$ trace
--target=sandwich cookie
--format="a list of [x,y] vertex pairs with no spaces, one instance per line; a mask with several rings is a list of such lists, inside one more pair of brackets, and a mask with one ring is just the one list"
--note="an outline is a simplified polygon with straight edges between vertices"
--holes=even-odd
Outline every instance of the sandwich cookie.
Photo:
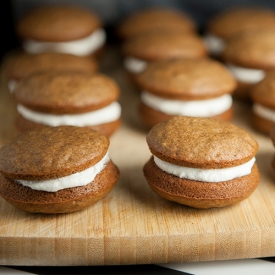
[[12,92],[18,82],[33,73],[37,72],[50,70],[53,71],[67,71],[77,71],[91,73],[95,73],[98,69],[99,65],[97,60],[92,57],[82,57],[74,55],[69,54],[55,53],[51,53],[29,54],[24,52],[20,52],[12,55],[7,58],[4,63],[3,68],[5,77],[10,92]]
[[273,29],[269,29],[253,30],[240,33],[233,37],[228,42],[223,54],[222,58],[225,63],[236,79],[238,83],[237,89],[234,91],[234,95],[239,98],[243,98],[245,99],[249,98],[249,93],[252,87],[264,78],[266,71],[275,69],[275,28]]
[[271,28],[275,29],[275,12],[271,9],[260,7],[245,7],[239,6],[237,7],[233,7],[229,9],[226,9],[217,14],[209,20],[205,30],[204,40],[206,44],[210,54],[215,57],[220,57],[229,39],[238,33],[243,31],[255,29],[262,29]]
[[94,74],[79,72],[45,71],[35,73],[27,77],[18,84],[14,90],[13,95],[17,104],[18,117],[16,121],[16,126],[19,131],[26,131],[43,125],[54,126],[69,125],[83,127],[89,127],[100,132],[108,137],[120,126],[121,106],[117,101],[120,91],[118,86],[114,80],[102,74]]
[[130,38],[125,41],[122,46],[122,51],[124,58],[124,66],[127,72],[134,81],[135,75],[143,71],[149,62],[160,60],[164,60],[182,58],[198,59],[206,57],[208,54],[206,47],[201,37],[194,33],[186,33],[174,30],[175,31],[170,31],[156,30],[158,31],[153,31]]
[[265,134],[269,134],[271,129],[275,123],[275,71],[271,71],[267,72],[265,78],[254,87],[251,91],[250,95],[253,103],[252,108],[252,123],[255,128],[256,129]]
[[109,144],[108,138],[93,130],[86,128],[70,126],[50,127],[44,127],[32,130],[19,135],[0,149],[0,194],[6,201],[18,208],[27,212],[53,214],[75,212],[83,209],[93,204],[108,194],[112,189],[119,178],[119,170],[110,159],[108,152]]
[[16,27],[16,32],[20,40],[21,40],[23,49],[28,53],[57,52],[66,53],[83,56],[91,55],[96,53],[104,46],[106,39],[106,34],[104,28],[103,30],[101,19],[91,11],[78,6],[64,5],[44,5],[31,10],[18,21]]
[[258,148],[258,144],[251,135],[242,129],[228,122],[211,118],[204,118],[184,117],[178,116],[154,126],[147,135],[146,139],[152,155],[149,161],[145,164],[143,169],[144,175],[148,183],[152,190],[165,199],[196,208],[203,208],[222,207],[237,203],[249,197],[258,185],[260,177],[255,159]]
[[146,126],[151,127],[158,123],[168,119],[174,116],[215,117],[220,119],[229,120],[233,117],[232,99],[231,94],[236,86],[236,82],[234,78],[224,65],[215,60],[207,59],[178,59],[176,60],[156,61],[149,64],[145,71],[136,76],[136,81],[142,90],[139,111],[139,115],[141,120]]
[[117,34],[120,39],[125,40],[131,37],[155,30],[161,30],[170,31],[177,30],[183,32],[197,32],[197,27],[195,21],[187,14],[181,11],[166,8],[162,8],[149,8],[137,11],[131,14],[127,17],[123,19],[117,28]]

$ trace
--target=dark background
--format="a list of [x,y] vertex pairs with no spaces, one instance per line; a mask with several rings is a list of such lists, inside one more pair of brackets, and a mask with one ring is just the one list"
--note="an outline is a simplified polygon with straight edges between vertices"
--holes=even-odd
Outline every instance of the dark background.
[[[148,7],[156,6],[169,7],[185,11],[197,22],[199,32],[203,32],[205,25],[210,18],[217,13],[229,7],[238,5],[247,6],[260,6],[275,9],[275,0],[243,0],[239,1],[233,0],[207,0],[209,1],[201,0],[65,0],[9,0],[11,1],[2,0],[0,5],[1,17],[2,22],[1,26],[2,30],[1,49],[1,57],[9,50],[17,46],[18,42],[14,33],[14,25],[19,18],[26,12],[31,9],[42,4],[54,4],[58,3],[77,4],[93,10],[101,17],[108,32],[111,34],[116,25],[126,16],[135,11]],[[114,42],[112,35],[109,35],[109,42]]]

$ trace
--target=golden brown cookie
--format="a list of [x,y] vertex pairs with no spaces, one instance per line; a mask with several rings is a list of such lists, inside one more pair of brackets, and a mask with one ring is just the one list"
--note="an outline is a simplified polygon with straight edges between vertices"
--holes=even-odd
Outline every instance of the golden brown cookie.
[[253,110],[252,123],[256,129],[262,132],[262,133],[269,134],[272,126],[274,125],[275,121],[274,116],[275,118],[275,72],[271,71],[267,72],[265,77],[262,81],[255,85],[255,86],[251,91],[250,95],[253,103],[252,110]]
[[[267,71],[275,69],[275,57],[274,59],[275,51],[275,29],[263,29],[261,30],[253,30],[240,33],[230,39],[224,51],[222,58],[238,82],[238,86],[234,94],[235,96],[240,97],[249,98],[249,93],[253,86],[263,79]],[[242,88],[246,84],[246,91]]]
[[236,203],[250,196],[257,186],[259,182],[259,174],[255,160],[255,156],[258,150],[258,145],[255,139],[246,131],[228,122],[212,118],[199,118],[178,116],[161,123],[153,127],[149,132],[146,139],[150,150],[153,155],[143,168],[145,178],[152,189],[162,197],[183,204],[197,208],[221,207]]
[[20,131],[30,130],[33,127],[45,125],[51,126],[68,125],[88,127],[98,130],[104,134],[110,135],[117,129],[120,124],[120,117],[121,109],[120,105],[117,101],[120,91],[119,87],[114,80],[102,74],[93,74],[73,71],[69,72],[59,71],[46,71],[35,73],[21,81],[16,87],[13,93],[15,99],[17,103],[17,109],[20,116],[18,117],[17,126]]
[[137,11],[131,14],[121,22],[117,29],[118,36],[122,39],[127,39],[134,36],[155,30],[179,30],[183,32],[192,32],[196,31],[196,24],[194,20],[190,16],[185,13],[181,11],[171,9],[163,8],[149,8],[143,10]]
[[208,47],[210,53],[215,56],[220,56],[224,49],[229,39],[235,35],[241,32],[249,30],[258,29],[262,29],[271,28],[275,29],[275,12],[271,9],[261,7],[253,6],[248,7],[246,6],[236,6],[223,10],[212,17],[207,24],[205,30],[205,41]]
[[[19,19],[16,25],[16,32],[19,38],[22,42],[23,49],[29,53],[52,52],[61,52],[79,55],[89,55],[94,53],[104,45],[106,37],[105,31],[102,28],[102,23],[100,18],[92,11],[83,7],[74,5],[58,5],[50,4],[48,5],[43,5],[30,10]],[[91,35],[95,35],[93,39]]]
[[146,67],[149,62],[160,60],[164,60],[182,58],[188,58],[195,59],[207,57],[208,53],[205,45],[202,39],[197,34],[189,32],[188,34],[177,30],[170,31],[160,30],[156,30],[135,36],[126,40],[122,46],[122,53],[124,57],[124,65],[127,72],[132,75],[131,78],[134,78],[135,74],[142,72]]
[[[211,117],[216,116],[227,119],[231,119],[232,115],[232,101],[231,94],[235,88],[236,84],[235,80],[225,66],[217,61],[205,58],[197,60],[191,59],[180,59],[151,62],[145,70],[136,76],[136,82],[142,90],[141,97],[141,102],[139,112],[142,120],[144,124],[150,127],[162,121],[162,116],[157,115],[160,112],[170,116],[168,118],[178,115],[200,117]],[[150,118],[148,115],[150,111]]]
[[1,173],[0,182],[0,193],[8,202],[21,209],[30,212],[35,212],[51,214],[72,212],[80,210],[94,203],[109,193],[119,178],[119,169],[113,164],[108,155],[109,142],[108,138],[95,131],[88,128],[71,126],[49,127],[45,126],[25,133],[18,136],[0,149],[0,169]]

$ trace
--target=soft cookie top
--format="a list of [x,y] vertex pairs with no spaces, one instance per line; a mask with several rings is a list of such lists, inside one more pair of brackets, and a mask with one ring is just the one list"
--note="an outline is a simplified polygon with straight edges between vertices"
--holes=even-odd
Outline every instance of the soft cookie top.
[[191,59],[180,59],[157,61],[150,63],[144,71],[136,76],[136,80],[140,87],[154,94],[165,97],[184,100],[197,99],[206,99],[220,96],[227,93],[232,93],[236,86],[236,82],[234,78],[224,65],[216,61],[206,58],[197,60]]
[[121,38],[125,39],[131,37],[154,30],[180,30],[184,32],[192,32],[196,30],[196,25],[193,19],[185,13],[176,10],[157,8],[149,8],[151,9],[141,10],[130,15],[125,19],[121,23],[118,28],[118,33]]
[[45,113],[64,114],[82,113],[96,110],[108,105],[118,98],[120,91],[118,86],[114,80],[109,77],[102,74],[94,74],[72,71],[65,72],[47,71],[42,72],[38,72],[27,77],[17,85],[14,91],[15,100],[29,109]]
[[158,31],[153,31],[127,39],[123,45],[122,50],[124,55],[133,57],[148,61],[154,60],[158,60],[176,58],[182,58],[186,57],[191,58],[199,58],[206,57],[208,53],[205,45],[203,41],[199,36],[194,33],[186,33],[179,31],[172,31],[156,30]]
[[109,145],[109,139],[97,132],[85,127],[66,126],[50,127],[45,127],[47,126],[32,130],[18,136],[0,149],[0,170],[7,178],[17,179],[36,180],[57,178],[69,175],[87,169],[101,160],[107,152]]
[[235,7],[233,8],[227,9],[213,17],[209,22],[207,28],[208,32],[222,38],[227,39],[240,32],[258,28],[264,29],[265,28],[271,28],[275,29],[275,12],[271,9],[255,7]]
[[273,29],[262,29],[252,30],[240,33],[230,39],[223,53],[222,57],[225,62],[230,63],[244,67],[267,70],[275,68],[275,28]]
[[70,54],[56,53],[50,53],[30,54],[21,52],[7,58],[4,68],[4,72],[8,79],[12,79],[19,80],[35,72],[49,70],[57,70],[55,71],[64,70],[73,70],[78,71],[89,72],[94,73],[98,68],[98,62],[94,58],[90,57],[82,57]]
[[230,123],[216,119],[210,118],[199,118],[178,116],[154,126],[149,132],[146,139],[151,152],[160,159],[170,163],[182,166],[207,169],[232,167],[243,164],[253,158],[257,152],[258,148],[258,144],[254,138],[246,131]]
[[18,23],[16,29],[18,36],[23,39],[32,39],[40,41],[57,42],[75,40],[83,38],[89,35],[101,26],[101,22],[97,15],[90,11],[90,10],[75,6],[65,5],[47,5],[36,8],[30,11],[21,18]]

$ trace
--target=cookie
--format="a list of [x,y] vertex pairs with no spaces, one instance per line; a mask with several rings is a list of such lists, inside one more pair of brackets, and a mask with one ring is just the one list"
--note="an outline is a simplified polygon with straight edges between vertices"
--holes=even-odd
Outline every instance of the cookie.
[[271,28],[275,29],[275,12],[271,9],[260,7],[253,6],[247,7],[242,6],[238,6],[223,10],[210,18],[204,31],[205,32],[204,39],[210,54],[216,57],[220,56],[224,49],[229,39],[235,35],[243,31],[255,29],[262,29]]
[[177,30],[172,31],[156,30],[127,39],[122,46],[122,53],[124,57],[124,66],[130,77],[134,80],[136,74],[142,72],[146,67],[149,62],[160,60],[164,60],[182,58],[188,58],[197,59],[206,57],[208,54],[206,47],[200,36],[194,33],[185,33]]
[[267,72],[265,78],[257,84],[255,86],[251,91],[250,95],[253,103],[252,108],[252,123],[255,128],[256,129],[265,134],[269,135],[271,129],[275,123],[275,71]]
[[52,53],[29,54],[24,52],[18,52],[20,53],[13,54],[7,57],[3,65],[3,72],[6,80],[7,80],[10,93],[16,87],[17,82],[32,74],[36,72],[43,71],[51,70],[64,71],[78,71],[90,73],[95,73],[98,69],[99,65],[97,60],[92,57],[82,57],[70,54]]
[[249,93],[253,86],[258,83],[264,78],[266,71],[275,69],[275,61],[274,57],[275,53],[275,29],[264,29],[260,30],[253,30],[240,33],[236,35],[229,40],[222,56],[223,60],[238,82],[237,88],[233,94],[237,97],[246,99],[249,98]]
[[87,128],[71,126],[49,127],[45,126],[40,128],[29,131],[19,135],[0,149],[0,194],[6,201],[18,208],[27,212],[53,214],[75,212],[83,209],[93,204],[108,194],[112,189],[119,178],[119,170],[110,159],[108,151],[109,145],[109,139],[97,132]]
[[166,8],[160,8],[153,7],[133,12],[121,21],[117,28],[117,34],[120,39],[125,40],[131,37],[149,32],[153,30],[165,30],[167,31],[178,30],[182,32],[196,32],[197,27],[195,22],[189,15],[184,12],[177,10]]
[[199,118],[178,116],[154,126],[148,133],[146,139],[147,143],[152,155],[149,161],[145,164],[143,169],[144,175],[150,187],[155,192],[163,198],[196,208],[203,208],[222,207],[237,203],[249,197],[258,185],[260,176],[258,170],[255,160],[255,156],[258,150],[258,144],[254,138],[247,132],[229,122],[211,118]]
[[97,53],[103,46],[106,40],[106,34],[104,29],[103,29],[101,20],[94,12],[79,6],[67,5],[63,5],[46,5],[40,6],[31,10],[19,19],[16,25],[16,33],[22,44],[24,50],[29,53],[54,52],[58,52],[84,56]]
[[160,122],[178,115],[184,116],[205,117],[214,117],[226,120],[230,120],[233,116],[232,99],[231,94],[235,88],[236,82],[234,78],[222,63],[209,59],[178,59],[176,60],[168,60],[151,62],[144,71],[136,76],[136,82],[142,90],[139,111],[140,118],[144,125],[151,127]]
[[117,101],[120,91],[119,87],[114,80],[102,74],[94,74],[72,71],[68,72],[60,71],[45,71],[35,73],[27,77],[18,84],[13,93],[14,98],[17,104],[18,117],[16,123],[18,131],[26,131],[43,125],[54,126],[69,125],[83,127],[89,127],[96,130],[109,137],[120,125],[121,106]]

